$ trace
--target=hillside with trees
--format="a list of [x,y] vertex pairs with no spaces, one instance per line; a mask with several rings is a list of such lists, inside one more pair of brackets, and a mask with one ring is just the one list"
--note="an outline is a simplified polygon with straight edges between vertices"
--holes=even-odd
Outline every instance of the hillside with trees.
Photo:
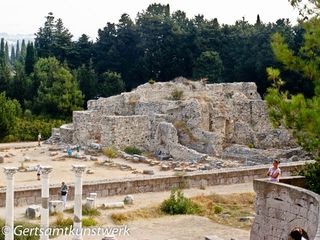
[[[128,91],[150,80],[159,81],[168,81],[180,76],[197,80],[207,78],[210,83],[235,82],[255,82],[263,96],[271,85],[265,68],[272,66],[281,70],[281,74],[286,80],[281,89],[311,97],[315,91],[314,85],[303,72],[291,71],[277,56],[270,43],[275,33],[279,33],[292,51],[296,52],[303,46],[305,29],[301,23],[293,27],[287,19],[280,19],[274,23],[266,23],[258,16],[255,24],[249,24],[244,18],[231,25],[220,24],[218,19],[207,19],[202,14],[189,19],[183,11],[170,12],[170,5],[151,4],[133,19],[127,14],[122,14],[117,23],[108,23],[98,31],[98,37],[94,42],[85,34],[76,40],[60,18],[56,18],[51,12],[47,15],[44,22],[35,34],[35,42],[19,41],[10,49],[5,39],[1,39],[0,56],[0,92],[3,92],[3,103],[20,110],[9,111],[16,116],[17,121],[9,121],[11,125],[1,141],[33,140],[39,131],[43,132],[44,138],[50,134],[47,129],[71,118],[72,111],[85,108],[87,100],[115,95],[123,91]],[[21,126],[27,127],[27,137],[17,129],[17,123]]]

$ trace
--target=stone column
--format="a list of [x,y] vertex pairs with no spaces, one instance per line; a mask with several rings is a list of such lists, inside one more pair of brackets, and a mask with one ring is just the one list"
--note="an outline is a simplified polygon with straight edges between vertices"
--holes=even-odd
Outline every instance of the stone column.
[[18,168],[14,167],[4,167],[4,172],[6,176],[6,213],[5,217],[6,219],[5,240],[14,240],[14,190],[14,174],[17,172]]
[[[42,200],[41,213],[41,225],[40,223],[41,228],[45,230],[45,229],[49,228],[49,175],[52,171],[52,167],[50,166],[41,166],[41,177],[42,181],[41,196]],[[49,235],[45,234],[43,234],[40,236],[40,240],[49,240]]]
[[74,203],[74,224],[73,226],[75,234],[73,237],[73,240],[82,240],[82,236],[81,232],[82,228],[82,174],[85,170],[86,167],[83,165],[74,165],[73,164],[72,169],[75,174],[75,178]]

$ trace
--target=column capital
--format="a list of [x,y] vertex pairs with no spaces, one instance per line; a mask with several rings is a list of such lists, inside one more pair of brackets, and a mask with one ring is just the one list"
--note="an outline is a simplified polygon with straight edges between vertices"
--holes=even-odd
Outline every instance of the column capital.
[[41,174],[45,175],[49,175],[52,171],[52,169],[53,171],[52,166],[40,166],[41,172]]
[[4,167],[4,172],[7,178],[9,178],[13,177],[13,176],[18,170],[18,168],[16,167]]
[[85,165],[72,165],[72,171],[75,172],[75,175],[80,177],[84,171],[85,171],[86,167]]

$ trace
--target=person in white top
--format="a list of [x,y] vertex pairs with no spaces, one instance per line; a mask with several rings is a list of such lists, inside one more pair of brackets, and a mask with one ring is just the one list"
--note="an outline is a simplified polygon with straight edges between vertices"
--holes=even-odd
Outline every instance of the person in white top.
[[281,171],[279,167],[280,162],[279,160],[275,160],[274,159],[273,164],[269,169],[267,173],[267,177],[268,176],[270,181],[272,181],[279,182],[279,178],[281,174]]

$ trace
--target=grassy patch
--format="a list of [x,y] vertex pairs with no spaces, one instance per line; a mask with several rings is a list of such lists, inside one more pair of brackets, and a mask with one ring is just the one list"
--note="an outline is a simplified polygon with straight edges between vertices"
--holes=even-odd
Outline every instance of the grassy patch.
[[197,196],[190,199],[181,196],[179,201],[176,191],[173,196],[171,193],[171,197],[159,206],[154,206],[121,213],[114,213],[111,217],[116,224],[124,224],[131,221],[161,217],[171,213],[172,212],[179,214],[184,214],[181,212],[207,217],[213,221],[221,224],[243,229],[251,229],[252,220],[241,222],[238,220],[243,217],[249,217],[253,215],[254,211],[255,193],[246,193],[222,195],[215,194],[208,196]]
[[134,146],[127,146],[126,148],[125,146],[124,152],[128,154],[134,155],[135,154],[140,155],[144,152],[138,148]]
[[171,99],[173,100],[177,100],[175,101],[180,100],[182,99],[184,95],[184,91],[183,90],[175,89],[171,92]]
[[160,217],[164,215],[158,206],[154,206],[154,207],[143,208],[141,209],[130,211],[123,213],[113,213],[111,216],[112,220],[117,224],[123,224],[132,221],[141,219],[145,219],[156,218]]
[[107,147],[102,149],[103,154],[110,158],[116,158],[118,155],[117,150],[115,148],[111,147]]
[[175,128],[178,130],[178,134],[180,138],[182,134],[186,134],[188,137],[190,142],[197,142],[200,140],[194,136],[191,130],[187,125],[186,123],[180,120],[176,120],[174,123]]
[[[85,216],[99,216],[101,215],[101,211],[100,213],[99,209],[95,208],[90,208],[86,205],[84,204],[82,207],[82,215]],[[72,208],[68,208],[70,209],[65,209],[64,212],[69,214],[73,214],[74,213],[74,209]]]
[[244,229],[250,229],[252,224],[251,220],[240,222],[239,219],[243,217],[250,217],[255,213],[254,209],[255,193],[241,193],[239,194],[235,194],[221,195],[215,194],[208,196],[201,196],[193,197],[192,200],[200,206],[204,211],[200,215],[207,217],[215,222],[222,224]]
[[[40,225],[36,224],[34,224],[24,221],[15,221],[14,224],[16,226],[22,226],[17,228],[17,233],[21,232],[19,231],[23,232],[23,229],[29,229],[38,227],[39,229]],[[30,236],[15,236],[14,239],[17,240],[38,240],[39,238],[39,236],[35,236],[35,234],[30,234]],[[5,221],[2,219],[0,219],[0,229],[2,229],[5,225]],[[4,240],[5,238],[4,234],[1,231],[0,236],[0,240]]]

